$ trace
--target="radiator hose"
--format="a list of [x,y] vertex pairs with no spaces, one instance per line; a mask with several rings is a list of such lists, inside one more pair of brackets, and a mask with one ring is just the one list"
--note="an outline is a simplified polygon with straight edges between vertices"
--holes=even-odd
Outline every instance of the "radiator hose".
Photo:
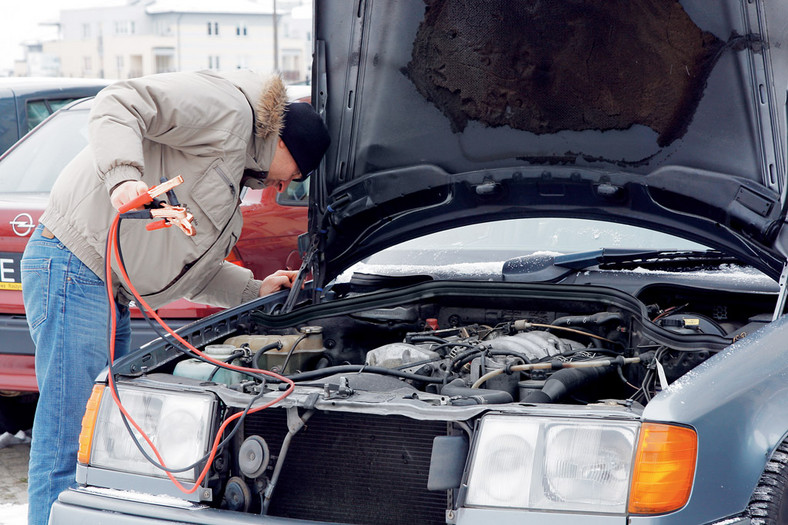
[[569,393],[587,384],[597,380],[610,373],[613,369],[612,367],[594,367],[592,368],[566,368],[557,371],[547,379],[542,389],[534,392],[522,399],[521,402],[534,403],[551,403],[555,402]]
[[452,405],[478,405],[499,404],[512,403],[513,399],[512,395],[507,392],[499,390],[479,389],[474,389],[466,386],[463,380],[458,378],[450,382],[442,387],[440,393],[447,396],[452,397]]

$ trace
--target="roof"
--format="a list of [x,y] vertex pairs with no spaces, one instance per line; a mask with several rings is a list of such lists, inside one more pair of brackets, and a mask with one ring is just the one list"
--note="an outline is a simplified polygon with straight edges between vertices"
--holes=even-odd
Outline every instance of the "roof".
[[0,77],[0,87],[17,87],[40,86],[54,86],[58,85],[66,87],[87,85],[104,84],[112,82],[106,79],[86,78],[60,77]]
[[156,0],[147,6],[145,10],[147,14],[180,13],[206,13],[231,14],[272,15],[273,11],[271,4],[268,3],[262,4],[249,0],[225,0],[221,2],[217,2],[208,0]]
[[77,88],[84,87],[105,86],[111,83],[111,80],[103,79],[93,79],[60,77],[0,77],[0,89],[12,89],[18,94],[39,91],[43,89],[55,91],[55,90]]

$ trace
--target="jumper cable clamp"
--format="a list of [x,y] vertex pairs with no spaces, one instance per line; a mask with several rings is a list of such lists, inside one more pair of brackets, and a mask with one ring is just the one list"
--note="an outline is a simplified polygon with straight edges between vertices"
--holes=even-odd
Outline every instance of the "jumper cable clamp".
[[175,187],[184,182],[183,177],[180,175],[151,188],[131,201],[119,208],[119,212],[122,214],[139,207],[141,207],[152,202],[157,197],[170,191]]
[[[187,236],[193,236],[195,232],[192,222],[194,217],[187,209],[178,202],[172,189],[184,181],[181,175],[169,180],[163,180],[161,184],[151,188],[119,209],[122,219],[161,219],[147,225],[146,229],[150,231],[169,227],[176,226]],[[165,203],[155,197],[165,194],[174,205]],[[129,211],[142,206],[146,206],[145,210]]]
[[150,218],[156,218],[161,220],[148,224],[145,228],[150,231],[175,226],[179,227],[184,234],[188,236],[192,236],[196,233],[192,224],[193,215],[182,206],[173,206],[166,204],[161,204],[160,208],[152,208],[148,210]]

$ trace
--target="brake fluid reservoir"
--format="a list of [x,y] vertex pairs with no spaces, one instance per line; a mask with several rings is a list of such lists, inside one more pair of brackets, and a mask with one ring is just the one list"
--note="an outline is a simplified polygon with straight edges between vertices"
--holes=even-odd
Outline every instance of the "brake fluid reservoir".
[[280,350],[274,349],[266,351],[263,356],[266,369],[271,370],[277,369],[285,375],[306,370],[309,362],[317,360],[326,350],[323,346],[322,327],[316,326],[306,326],[299,329],[302,334],[295,337],[292,341],[284,342]]
[[[195,358],[180,361],[175,367],[172,375],[203,380],[210,380],[214,382],[229,385],[242,381],[245,376],[241,373],[219,367],[213,364],[204,362]],[[216,345],[207,345],[203,351],[205,355],[215,360],[224,362],[238,349],[236,346],[228,344],[218,344]],[[235,358],[231,364],[240,366],[240,362]]]
[[[324,352],[322,333],[322,327],[316,326],[307,326],[300,328],[300,334],[286,335],[252,335],[236,336],[226,339],[224,343],[239,346],[247,343],[251,351],[255,352],[270,344],[281,342],[281,349],[271,349],[266,351],[260,356],[255,358],[257,365],[266,370],[274,370],[280,373],[289,374],[299,370],[304,371],[311,361],[316,361]],[[286,369],[281,371],[286,362]]]
[[225,340],[224,344],[240,347],[246,344],[253,353],[270,344],[278,342],[282,342],[283,346],[290,345],[300,336],[296,335],[240,335],[231,337]]

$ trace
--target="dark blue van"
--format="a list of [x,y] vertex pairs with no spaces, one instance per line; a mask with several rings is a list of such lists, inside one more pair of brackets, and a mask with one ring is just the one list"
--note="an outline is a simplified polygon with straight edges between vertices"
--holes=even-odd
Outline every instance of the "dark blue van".
[[108,84],[110,80],[100,79],[86,79],[43,77],[10,77],[0,79],[0,154],[4,153],[13,144],[47,117],[61,107],[77,99],[92,96]]

